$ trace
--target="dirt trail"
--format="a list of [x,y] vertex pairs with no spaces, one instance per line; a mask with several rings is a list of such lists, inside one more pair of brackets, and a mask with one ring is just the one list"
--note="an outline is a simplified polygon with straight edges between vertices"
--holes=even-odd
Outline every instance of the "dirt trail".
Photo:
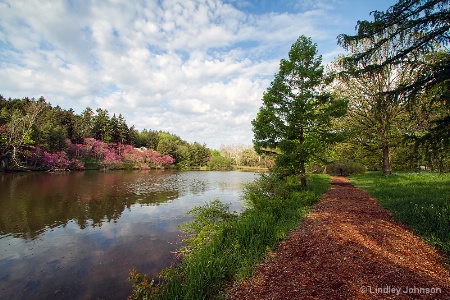
[[394,220],[390,213],[384,209],[366,192],[351,185],[348,179],[341,177],[332,177],[332,188],[328,190],[299,228],[292,232],[289,238],[278,246],[272,258],[259,266],[255,276],[234,286],[228,291],[231,299],[410,299],[450,299],[450,271],[439,254],[404,226]]

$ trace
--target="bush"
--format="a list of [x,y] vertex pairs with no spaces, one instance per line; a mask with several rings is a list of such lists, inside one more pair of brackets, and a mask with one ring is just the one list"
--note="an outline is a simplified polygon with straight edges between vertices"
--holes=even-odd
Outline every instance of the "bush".
[[237,213],[231,213],[229,210],[231,204],[223,204],[217,197],[216,199],[201,206],[196,206],[187,212],[186,215],[192,216],[195,220],[180,225],[181,231],[188,233],[190,237],[184,240],[186,246],[182,248],[182,252],[187,253],[191,252],[194,249],[204,246],[210,242],[212,237],[227,223],[234,221],[237,217]]
[[343,173],[343,175],[362,174],[366,173],[366,167],[363,165],[357,162],[355,162],[349,159],[340,159],[331,164],[326,166],[326,173],[332,175],[340,175],[340,169],[342,169]]

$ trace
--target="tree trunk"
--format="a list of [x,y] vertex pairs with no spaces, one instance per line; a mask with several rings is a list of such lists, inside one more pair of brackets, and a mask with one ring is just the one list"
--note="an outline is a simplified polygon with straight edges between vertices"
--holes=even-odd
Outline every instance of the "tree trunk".
[[307,184],[306,180],[305,163],[304,161],[301,161],[301,173],[300,180],[301,186],[302,188],[306,188]]
[[390,158],[390,149],[388,144],[385,144],[383,147],[383,172],[385,176],[388,176],[392,174],[392,170]]
[[[300,181],[301,185],[302,188],[306,188],[307,183],[306,180],[305,161],[302,159],[300,163],[301,173]],[[303,126],[300,127],[300,132],[299,137],[300,145],[303,145],[304,141],[304,133]]]
[[6,171],[8,167],[8,157],[4,156],[5,157],[0,157],[0,171]]

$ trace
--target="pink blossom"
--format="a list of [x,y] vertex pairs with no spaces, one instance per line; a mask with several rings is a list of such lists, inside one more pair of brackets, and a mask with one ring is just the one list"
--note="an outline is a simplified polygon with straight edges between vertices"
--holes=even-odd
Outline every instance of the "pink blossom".
[[54,153],[49,153],[45,151],[44,152],[42,158],[43,167],[44,166],[50,169],[65,169],[69,167],[71,163],[68,159],[66,153],[67,152],[62,151]]
[[74,159],[71,160],[71,169],[76,170],[84,170],[84,164],[80,161],[74,158]]

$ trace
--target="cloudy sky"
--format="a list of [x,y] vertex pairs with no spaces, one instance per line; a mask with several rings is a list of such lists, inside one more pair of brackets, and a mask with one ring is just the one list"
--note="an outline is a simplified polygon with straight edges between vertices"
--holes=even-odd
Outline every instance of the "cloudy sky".
[[251,145],[252,136],[251,123],[260,107],[262,95],[277,71],[280,59],[286,57],[290,47],[300,35],[309,36],[316,43],[325,63],[332,61],[335,56],[343,51],[336,43],[336,36],[341,33],[353,33],[357,20],[371,19],[370,12],[374,10],[385,10],[397,1],[390,0],[129,0],[0,0],[0,94],[7,98],[38,97],[43,96],[54,106],[58,105],[65,109],[73,108],[77,114],[87,107],[108,109],[110,115],[122,113],[129,126],[134,125],[138,130],[147,129],[169,131],[190,142],[206,143],[208,147],[217,149],[222,145],[241,143]]

